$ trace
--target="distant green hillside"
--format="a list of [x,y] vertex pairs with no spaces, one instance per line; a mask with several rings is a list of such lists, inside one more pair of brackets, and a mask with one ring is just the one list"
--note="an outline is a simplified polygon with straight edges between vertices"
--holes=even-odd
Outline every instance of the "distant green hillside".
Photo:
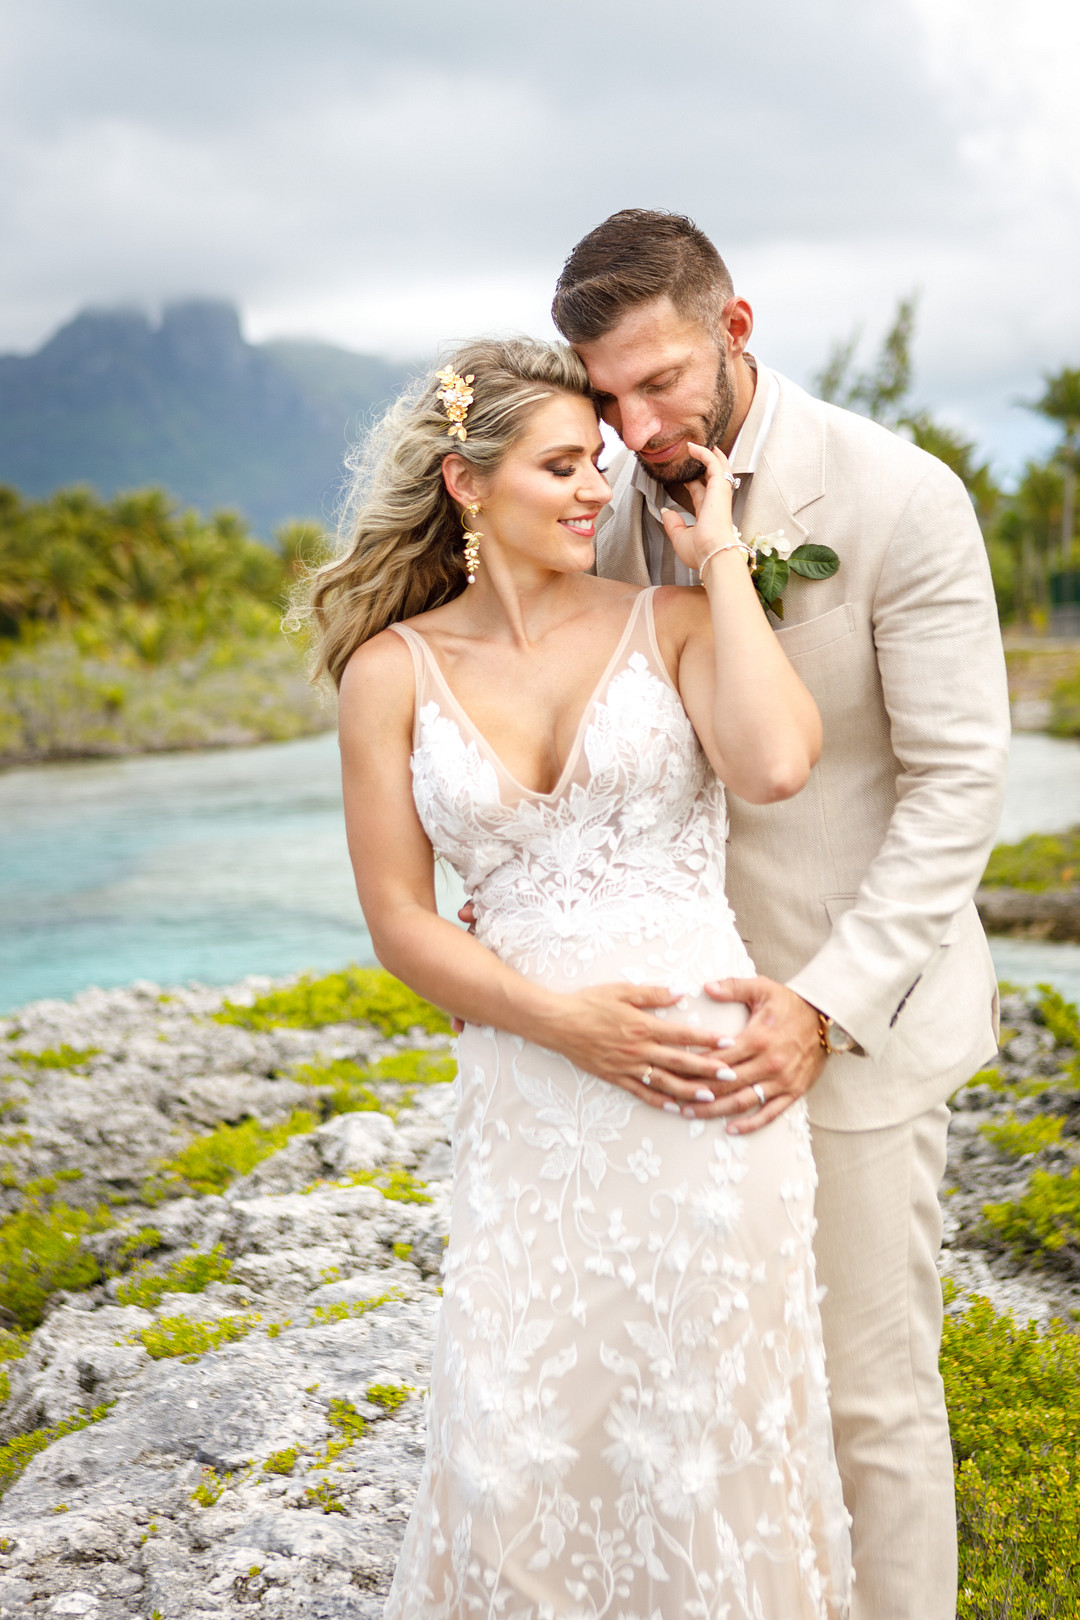
[[254,346],[243,339],[236,310],[229,303],[195,300],[167,306],[155,327],[141,310],[83,311],[31,356],[0,355],[0,481],[39,498],[67,485],[86,484],[104,496],[153,485],[169,489],[181,502],[205,513],[222,508],[239,510],[263,539],[279,524],[294,518],[328,521],[340,496],[345,452],[369,414],[388,404],[409,376],[411,368],[315,342],[282,340]]

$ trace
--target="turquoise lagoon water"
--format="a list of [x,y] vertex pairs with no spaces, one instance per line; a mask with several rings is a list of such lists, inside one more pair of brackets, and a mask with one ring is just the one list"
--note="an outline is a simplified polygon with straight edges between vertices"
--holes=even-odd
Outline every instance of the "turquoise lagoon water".
[[[194,979],[224,985],[251,973],[279,974],[306,967],[323,970],[374,959],[353,886],[343,830],[336,739],[328,734],[302,741],[251,748],[33,767],[0,773],[0,1012],[44,996],[68,996],[92,984],[109,987],[144,978],[164,985]],[[1015,740],[1002,837],[1062,827],[1080,820],[1080,744],[1020,733]],[[1048,977],[1073,998],[1080,996],[1080,946],[1001,941],[993,947],[1001,976],[1026,984]],[[447,881],[439,908],[451,916],[460,898]]]

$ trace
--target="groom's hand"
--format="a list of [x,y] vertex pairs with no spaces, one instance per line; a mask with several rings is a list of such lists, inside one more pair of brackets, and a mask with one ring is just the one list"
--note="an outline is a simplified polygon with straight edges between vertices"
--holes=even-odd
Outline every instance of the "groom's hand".
[[[737,1078],[725,1084],[712,1082],[720,1102],[701,1111],[710,1115],[746,1116],[734,1118],[727,1128],[733,1133],[743,1134],[763,1128],[808,1091],[823,1070],[826,1054],[820,1043],[817,1010],[786,986],[761,976],[745,980],[729,979],[704,986],[707,994],[718,1002],[742,1002],[750,1009],[749,1021],[724,1056]],[[765,1104],[752,1088],[757,1086],[765,1096]]]

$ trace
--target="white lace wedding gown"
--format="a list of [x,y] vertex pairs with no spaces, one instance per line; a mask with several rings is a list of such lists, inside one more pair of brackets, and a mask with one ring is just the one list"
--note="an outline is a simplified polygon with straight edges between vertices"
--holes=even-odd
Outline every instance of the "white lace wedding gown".
[[[491,1028],[467,1027],[458,1044],[460,1098],[455,1129],[453,1211],[430,1393],[427,1459],[387,1607],[385,1620],[565,1620],[603,1616],[615,1620],[831,1620],[848,1612],[848,1524],[832,1449],[812,1250],[814,1171],[803,1104],[749,1137],[651,1108],[548,1051]],[[643,591],[586,709],[560,781],[549,794],[526,790],[511,776],[453,697],[421,635],[398,625],[413,654],[418,689],[412,765],[416,808],[435,849],[452,862],[478,905],[477,937],[522,974],[562,990],[621,979],[672,986],[687,999],[674,1015],[714,1027],[746,1012],[702,997],[705,980],[753,972],[724,896],[725,804],[656,646],[651,591]]]

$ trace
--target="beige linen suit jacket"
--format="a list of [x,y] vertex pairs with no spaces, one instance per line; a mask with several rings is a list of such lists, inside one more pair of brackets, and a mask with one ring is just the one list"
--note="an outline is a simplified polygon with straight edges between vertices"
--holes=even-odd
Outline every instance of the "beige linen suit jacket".
[[[790,580],[776,634],[822,712],[823,754],[805,790],[784,803],[756,807],[729,794],[728,894],[758,971],[787,984],[853,1034],[866,1054],[831,1057],[808,1099],[813,1122],[837,1130],[873,1129],[901,1123],[944,1099],[997,1050],[997,988],[990,953],[972,900],[997,828],[1007,763],[1009,724],[1003,653],[985,547],[964,485],[938,460],[865,418],[823,403],[779,376],[779,402],[740,520],[747,539],[782,528],[790,541],[827,543],[840,555],[840,570],[828,581]],[[642,541],[643,495],[632,487],[635,458],[625,453],[614,475],[613,499],[597,530],[597,573],[648,585]],[[740,444],[754,444],[769,373],[759,365],[756,395]]]

